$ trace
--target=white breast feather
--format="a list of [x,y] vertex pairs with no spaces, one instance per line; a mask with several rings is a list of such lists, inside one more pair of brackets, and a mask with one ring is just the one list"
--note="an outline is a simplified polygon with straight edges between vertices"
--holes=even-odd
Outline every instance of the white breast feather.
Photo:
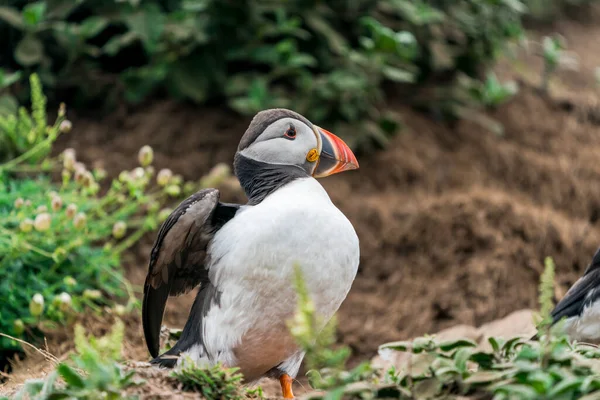
[[313,177],[295,181],[276,191],[256,206],[244,206],[235,217],[217,232],[209,250],[211,257],[210,280],[222,293],[219,307],[212,308],[204,320],[203,335],[206,351],[212,362],[220,361],[227,365],[235,365],[235,357],[231,349],[238,345],[243,335],[250,329],[263,329],[268,333],[269,327],[279,324],[293,313],[296,307],[293,285],[294,265],[299,264],[317,311],[328,320],[337,310],[349,291],[356,274],[359,262],[359,241],[354,229],[349,221],[334,205],[321,185]]
[[568,334],[571,338],[580,341],[587,341],[596,342],[600,340],[600,301],[596,301],[586,306],[585,305],[580,315],[576,317],[567,318],[564,327]]

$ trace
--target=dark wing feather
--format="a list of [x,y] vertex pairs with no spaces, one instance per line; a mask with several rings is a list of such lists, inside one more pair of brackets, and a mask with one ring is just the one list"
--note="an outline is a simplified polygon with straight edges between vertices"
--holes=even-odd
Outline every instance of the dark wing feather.
[[591,263],[586,270],[583,276],[576,281],[557,305],[552,312],[553,322],[557,322],[564,317],[571,317],[580,315],[585,306],[595,301],[600,295],[600,266],[600,248],[595,253]]
[[151,253],[148,274],[146,278],[142,313],[144,334],[149,351],[154,358],[159,354],[160,329],[168,295],[175,296],[188,292],[196,286],[208,283],[208,271],[205,264],[208,245],[217,230],[225,223],[234,216],[239,206],[219,203],[219,191],[215,189],[204,189],[186,199],[176,208],[162,225]]

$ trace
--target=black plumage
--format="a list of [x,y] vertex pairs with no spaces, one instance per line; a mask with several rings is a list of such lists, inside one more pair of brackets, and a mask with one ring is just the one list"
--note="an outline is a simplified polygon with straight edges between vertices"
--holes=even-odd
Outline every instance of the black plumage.
[[[218,298],[217,294],[208,277],[207,262],[207,247],[216,232],[235,215],[240,205],[219,203],[219,191],[215,189],[204,189],[186,199],[179,205],[162,225],[151,253],[148,276],[145,283],[142,316],[143,327],[148,349],[153,357],[158,357],[160,342],[160,329],[167,299],[170,295],[174,296],[186,293],[200,284],[200,289],[190,315],[188,322],[202,318],[202,311],[208,308],[210,301],[206,301],[208,295],[213,298]],[[183,345],[191,341],[191,328],[186,324],[178,347],[180,351],[185,349]]]
[[600,247],[596,252],[590,264],[582,277],[578,279],[552,311],[553,324],[564,318],[577,317],[581,315],[585,307],[589,306],[600,298]]

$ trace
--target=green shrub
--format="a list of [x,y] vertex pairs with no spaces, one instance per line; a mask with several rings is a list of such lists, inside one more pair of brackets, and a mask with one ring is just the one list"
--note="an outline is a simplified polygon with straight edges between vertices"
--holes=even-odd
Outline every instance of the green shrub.
[[[52,93],[67,93],[80,100],[77,104],[97,104],[107,99],[114,104],[122,99],[135,104],[156,93],[166,93],[200,103],[225,101],[234,110],[249,115],[268,107],[289,107],[307,115],[313,121],[341,131],[352,144],[384,143],[397,126],[398,118],[385,110],[383,88],[389,83],[418,84],[441,78],[451,81],[455,71],[475,76],[487,66],[502,49],[505,42],[521,34],[520,18],[524,8],[520,0],[444,0],[435,2],[404,0],[315,1],[274,2],[270,0],[225,2],[216,0],[82,1],[77,2],[12,0],[0,9],[0,41],[3,60],[8,60],[0,77],[0,90],[20,77],[6,71],[37,71],[45,85],[53,89]],[[0,107],[15,108],[15,102],[5,88]],[[12,94],[24,94],[16,84]]]
[[223,399],[240,400],[245,398],[241,385],[243,377],[236,368],[226,369],[219,365],[206,368],[200,368],[190,359],[186,359],[181,367],[172,372],[172,376],[179,381],[183,385],[183,389],[187,391],[194,391],[200,393],[204,398],[211,399]]
[[[35,342],[41,331],[57,323],[65,323],[86,309],[101,310],[103,306],[113,306],[118,299],[130,299],[126,307],[120,306],[114,311],[121,312],[136,306],[132,290],[121,274],[121,254],[147,232],[155,230],[160,220],[168,214],[167,210],[159,210],[170,194],[179,195],[181,191],[178,177],[165,178],[162,186],[153,184],[152,151],[147,145],[140,150],[139,159],[142,166],[121,173],[118,179],[104,182],[105,172],[99,169],[88,170],[83,163],[77,162],[74,150],[67,150],[58,158],[49,156],[52,144],[61,132],[70,130],[70,122],[65,119],[64,106],[59,112],[55,125],[46,126],[45,100],[36,77],[32,76],[32,112],[21,109],[18,114],[0,117],[0,142],[6,151],[0,160],[0,270],[0,297],[2,301],[0,312],[0,332]],[[0,336],[0,363],[4,365],[8,357],[21,348],[18,342]],[[62,183],[51,179],[56,172],[62,177]]]
[[17,400],[28,398],[41,400],[52,399],[105,399],[110,400],[135,398],[124,394],[124,389],[143,382],[135,379],[135,370],[126,371],[115,361],[121,360],[121,350],[124,333],[124,324],[118,320],[109,334],[101,338],[90,337],[86,338],[83,327],[77,325],[75,331],[76,352],[72,357],[72,363],[66,362],[59,363],[55,371],[51,372],[45,379],[36,379],[28,380],[13,398]]

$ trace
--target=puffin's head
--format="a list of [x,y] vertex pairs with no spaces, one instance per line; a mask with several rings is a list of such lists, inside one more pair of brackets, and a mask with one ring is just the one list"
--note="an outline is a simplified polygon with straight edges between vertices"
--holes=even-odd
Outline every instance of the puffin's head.
[[242,138],[238,147],[238,154],[247,158],[260,162],[272,165],[284,165],[301,167],[310,176],[318,178],[327,176],[344,171],[358,168],[357,159],[350,149],[341,139],[324,129],[314,125],[303,116],[293,111],[285,109],[269,109],[258,113],[253,119]]

